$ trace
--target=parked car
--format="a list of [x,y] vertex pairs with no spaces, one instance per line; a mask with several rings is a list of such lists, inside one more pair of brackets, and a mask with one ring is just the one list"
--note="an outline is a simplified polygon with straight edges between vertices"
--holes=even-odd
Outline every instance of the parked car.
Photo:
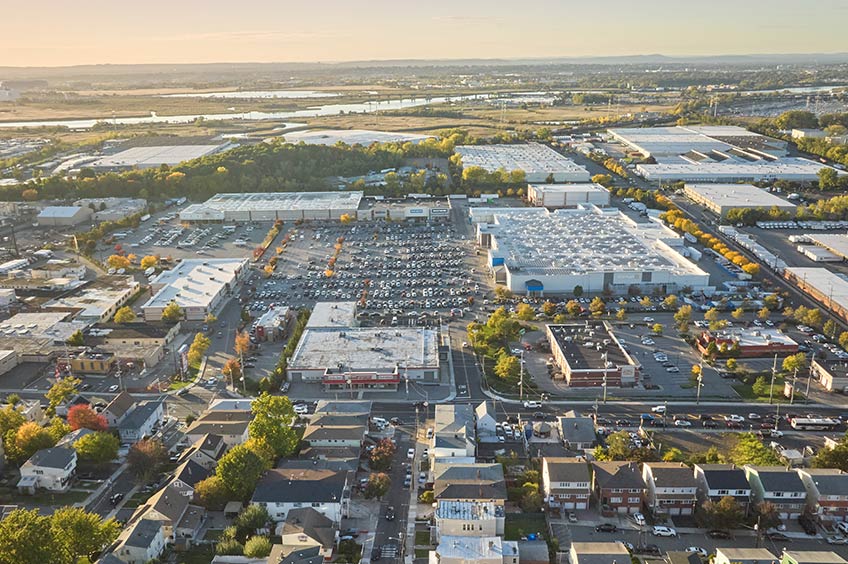
[[536,409],[541,408],[541,403],[537,401],[524,401],[523,404],[524,408],[531,409]]
[[799,523],[804,531],[808,535],[817,535],[817,529],[815,521],[806,515],[801,514],[798,518]]
[[573,512],[569,512],[568,517],[568,521],[571,523],[576,523],[577,521],[577,517],[575,513]]
[[659,526],[653,526],[652,533],[654,536],[665,537],[676,537],[677,535],[676,530],[670,527],[657,525]]
[[601,523],[595,527],[595,532],[617,532],[618,529],[617,526],[611,523]]
[[710,538],[717,539],[731,539],[732,537],[731,533],[727,531],[723,530],[719,530],[715,529],[716,530],[711,530],[706,533]]
[[696,546],[690,546],[685,549],[685,552],[689,553],[693,553],[703,558],[708,558],[709,555],[706,549]]
[[691,422],[687,420],[681,420],[683,419],[679,420],[676,420],[674,423],[675,426],[680,427],[691,427]]
[[665,405],[659,405],[651,408],[651,412],[653,413],[660,414],[665,414],[667,409]]
[[393,521],[395,518],[395,511],[393,506],[388,506],[385,515],[385,519],[389,521]]
[[790,537],[780,532],[774,531],[766,532],[764,536],[768,539],[774,541],[791,542]]

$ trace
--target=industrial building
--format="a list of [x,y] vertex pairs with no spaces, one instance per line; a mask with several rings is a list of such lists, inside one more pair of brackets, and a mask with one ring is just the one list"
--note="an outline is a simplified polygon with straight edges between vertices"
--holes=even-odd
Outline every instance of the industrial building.
[[488,250],[488,263],[496,283],[504,284],[515,294],[537,295],[571,293],[577,285],[587,293],[611,292],[625,295],[628,291],[673,293],[685,287],[701,290],[709,285],[709,275],[683,255],[691,252],[679,235],[656,221],[637,223],[616,209],[593,208],[562,209],[552,212],[542,208],[471,208],[472,222],[477,223],[477,240],[479,245]]
[[608,206],[610,201],[610,192],[598,183],[580,183],[578,184],[528,184],[527,196],[530,203],[536,206],[551,208],[562,208],[575,207],[579,205],[590,204],[601,206]]
[[144,212],[147,208],[147,200],[138,198],[126,198],[108,197],[106,198],[88,198],[79,200],[74,203],[75,206],[87,207],[94,210],[92,218],[95,221],[117,221]]
[[286,221],[339,219],[346,214],[355,218],[364,192],[289,192],[267,193],[229,193],[217,194],[202,204],[192,204],[180,212],[180,221],[195,223],[234,221],[240,222],[259,221],[274,221],[278,219]]
[[444,221],[449,219],[451,210],[449,198],[422,198],[409,197],[402,199],[396,199],[370,198],[363,200],[357,216],[359,220],[374,220],[385,219],[395,221],[402,220],[406,221],[425,222]]
[[75,206],[47,206],[37,216],[37,222],[39,226],[74,226],[90,219],[93,213],[91,209],[87,207]]
[[848,236],[841,234],[806,234],[806,239],[825,249],[834,255],[840,261],[848,258]]
[[358,325],[356,320],[357,306],[357,302],[353,301],[346,302],[317,302],[312,309],[310,316],[306,324],[305,328],[332,327],[340,328],[345,327],[352,327]]
[[231,142],[222,142],[205,141],[197,144],[168,144],[131,147],[112,155],[105,156],[85,166],[98,172],[158,168],[164,165],[173,166],[183,162],[222,152],[234,146]]
[[693,184],[687,183],[684,187],[684,192],[686,196],[696,203],[705,207],[722,218],[724,218],[730,210],[742,208],[755,208],[768,210],[774,208],[793,214],[797,206],[767,191],[748,184]]
[[80,321],[95,323],[101,323],[110,320],[118,309],[128,302],[133,295],[138,291],[140,285],[133,276],[126,275],[111,275],[98,278],[72,294],[56,298],[42,305],[43,310],[64,311],[76,313],[75,318]]
[[586,169],[547,146],[537,143],[526,144],[457,146],[455,150],[462,158],[462,167],[479,167],[491,172],[502,170],[509,172],[516,170],[524,171],[526,181],[532,183],[545,183],[552,177],[554,182],[565,183],[589,182],[590,174]]
[[734,162],[707,162],[696,164],[683,163],[679,164],[660,164],[652,165],[640,164],[636,166],[636,171],[647,180],[661,182],[750,182],[784,180],[798,182],[818,182],[818,172],[823,168],[831,168],[820,163],[802,158],[784,158],[778,161]]
[[153,296],[141,307],[146,321],[160,321],[164,310],[171,302],[176,303],[184,313],[184,320],[202,321],[209,313],[213,313],[226,297],[233,292],[235,284],[247,273],[247,259],[213,259],[186,259],[176,265],[173,269],[162,272],[153,279],[150,285]]
[[605,322],[588,327],[585,323],[576,324],[546,325],[546,335],[551,346],[552,356],[561,376],[570,387],[635,387],[639,381],[638,364],[622,346],[609,324]]
[[339,327],[306,328],[288,364],[287,372],[289,381],[321,383],[325,390],[396,390],[401,380],[435,382],[440,379],[439,333],[434,330],[421,328]]
[[331,146],[341,142],[351,146],[356,145],[369,146],[374,143],[411,143],[416,144],[433,136],[407,133],[352,129],[350,130],[328,129],[305,131],[293,131],[284,135],[285,141],[292,144],[303,143],[310,145],[320,145]]
[[784,278],[795,284],[800,290],[808,294],[843,320],[848,322],[848,281],[845,276],[821,267],[787,267],[784,271]]

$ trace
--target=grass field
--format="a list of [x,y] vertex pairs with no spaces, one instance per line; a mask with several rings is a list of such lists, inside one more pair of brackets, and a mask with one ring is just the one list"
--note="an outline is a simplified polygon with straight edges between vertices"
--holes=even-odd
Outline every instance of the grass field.
[[530,534],[541,533],[546,540],[547,538],[547,524],[543,513],[506,513],[505,523],[504,540],[520,540],[522,536]]

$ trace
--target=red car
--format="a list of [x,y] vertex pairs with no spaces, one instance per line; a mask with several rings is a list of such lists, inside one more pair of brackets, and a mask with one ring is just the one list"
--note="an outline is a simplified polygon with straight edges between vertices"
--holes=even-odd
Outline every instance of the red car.
[[726,428],[731,429],[742,429],[742,424],[739,422],[731,421],[727,421],[726,424]]
[[760,429],[766,429],[770,430],[775,428],[775,427],[774,423],[768,422],[764,422],[760,424]]

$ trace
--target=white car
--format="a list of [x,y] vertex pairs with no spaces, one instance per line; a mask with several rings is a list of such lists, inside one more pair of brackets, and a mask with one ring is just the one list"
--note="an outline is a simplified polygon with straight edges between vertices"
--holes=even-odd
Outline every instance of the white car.
[[413,459],[415,455],[415,449],[413,448],[409,448],[407,452],[407,455],[408,459]]
[[784,432],[774,429],[770,431],[770,437],[775,438],[780,438],[784,436]]
[[113,385],[108,388],[108,391],[111,393],[117,392],[119,390],[119,386],[117,385]]
[[741,423],[745,421],[744,417],[740,415],[732,414],[733,415],[726,416],[724,417],[725,421],[729,421],[734,422]]
[[689,553],[693,553],[703,558],[707,558],[709,555],[707,551],[704,548],[696,546],[690,546],[685,549],[685,552]]
[[665,405],[659,405],[651,408],[651,412],[654,413],[661,414],[665,414],[667,409]]
[[748,419],[753,420],[758,420],[762,419],[762,416],[756,413],[752,413],[754,412],[748,414]]
[[308,405],[304,403],[300,403],[302,404],[296,404],[293,406],[294,412],[298,415],[304,415],[308,413]]
[[676,537],[677,533],[675,529],[665,526],[654,526],[652,530],[652,535],[660,537]]
[[647,316],[643,318],[643,322],[648,323],[652,323],[654,322],[654,318],[649,316]]
[[691,427],[691,422],[687,420],[680,419],[675,421],[674,424],[677,427]]
[[523,407],[526,408],[539,408],[541,407],[541,403],[537,401],[524,401],[523,403]]

